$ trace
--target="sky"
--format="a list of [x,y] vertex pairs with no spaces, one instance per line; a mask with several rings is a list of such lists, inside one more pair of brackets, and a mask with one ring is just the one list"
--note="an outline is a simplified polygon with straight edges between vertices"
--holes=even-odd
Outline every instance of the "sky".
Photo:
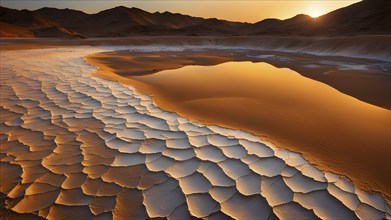
[[284,19],[292,17],[298,14],[307,14],[313,17],[316,17],[334,10],[361,1],[359,0],[265,0],[217,0],[213,1],[205,0],[178,0],[174,1],[158,0],[123,0],[119,1],[101,0],[63,0],[59,1],[55,0],[1,0],[0,5],[6,7],[17,9],[27,9],[34,10],[43,7],[69,8],[80,10],[89,13],[95,13],[107,9],[122,5],[128,7],[136,7],[151,12],[162,12],[167,11],[201,17],[208,18],[218,18],[233,21],[248,22],[253,23],[268,18],[273,18]]

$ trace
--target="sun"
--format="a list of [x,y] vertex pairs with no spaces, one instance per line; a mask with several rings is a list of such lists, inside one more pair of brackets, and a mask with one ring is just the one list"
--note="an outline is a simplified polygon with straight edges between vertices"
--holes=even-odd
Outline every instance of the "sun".
[[311,5],[307,10],[307,14],[312,17],[315,18],[320,16],[324,14],[324,11],[323,11],[321,6],[317,5]]

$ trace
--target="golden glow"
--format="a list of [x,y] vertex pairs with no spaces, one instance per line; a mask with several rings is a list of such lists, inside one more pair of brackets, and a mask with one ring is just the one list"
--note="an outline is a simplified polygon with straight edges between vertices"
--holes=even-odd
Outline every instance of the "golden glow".
[[222,0],[218,1],[201,0],[183,1],[168,1],[164,0],[152,1],[96,1],[92,0],[88,1],[84,0],[76,1],[28,1],[22,0],[18,1],[10,0],[2,0],[2,6],[21,9],[23,8],[34,9],[45,7],[69,8],[82,10],[88,13],[92,13],[122,5],[128,7],[136,7],[151,12],[162,12],[167,11],[207,18],[218,18],[232,21],[249,22],[253,23],[268,18],[286,19],[294,16],[298,14],[306,14],[315,17],[360,1],[361,0],[327,1],[329,0],[317,1],[307,0],[297,1],[291,0],[265,1],[261,0],[257,1]]
[[[335,10],[334,6],[338,5],[340,6],[336,8],[338,8],[346,6],[352,3],[352,2],[329,1],[328,1],[308,1],[305,6],[304,9],[303,13],[315,18],[328,13],[329,12]],[[344,3],[349,3],[347,4],[342,4]]]
[[308,15],[314,18],[321,16],[323,13],[324,15],[324,13],[321,8],[315,5],[313,6],[311,6],[308,11]]

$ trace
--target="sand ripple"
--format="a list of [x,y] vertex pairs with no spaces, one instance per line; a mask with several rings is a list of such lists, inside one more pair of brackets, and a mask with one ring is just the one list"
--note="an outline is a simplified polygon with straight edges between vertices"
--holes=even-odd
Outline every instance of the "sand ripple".
[[229,218],[242,219],[267,219],[271,218],[292,219],[320,218],[329,219],[375,219],[390,218],[391,209],[380,192],[373,194],[360,190],[346,178],[320,170],[310,164],[299,154],[275,147],[248,133],[226,129],[215,126],[205,126],[193,123],[172,113],[166,112],[156,107],[148,96],[137,94],[131,87],[91,76],[94,67],[87,65],[81,57],[102,49],[83,48],[79,49],[55,49],[1,52],[1,182],[0,191],[7,196],[4,207],[19,213],[31,213],[48,219],[69,218],[94,218],[141,219],[159,217],[167,217],[171,219],[184,219],[192,217],[215,219]]

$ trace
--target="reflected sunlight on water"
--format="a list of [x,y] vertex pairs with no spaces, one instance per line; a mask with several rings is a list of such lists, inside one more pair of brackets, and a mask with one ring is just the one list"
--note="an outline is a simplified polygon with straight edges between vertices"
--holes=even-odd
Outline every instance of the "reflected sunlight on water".
[[[208,124],[216,124],[236,129],[243,129],[263,136],[283,146],[315,157],[319,164],[331,164],[343,173],[358,173],[359,178],[367,179],[378,178],[377,182],[387,182],[387,169],[382,161],[386,161],[390,144],[390,111],[368,104],[342,93],[327,85],[302,76],[296,72],[286,68],[278,68],[266,63],[238,62],[229,62],[214,66],[187,66],[179,69],[163,71],[150,75],[131,77],[147,85],[138,89],[152,95],[155,102],[167,110],[176,112],[188,118]],[[373,176],[373,173],[383,173],[384,175]]]

